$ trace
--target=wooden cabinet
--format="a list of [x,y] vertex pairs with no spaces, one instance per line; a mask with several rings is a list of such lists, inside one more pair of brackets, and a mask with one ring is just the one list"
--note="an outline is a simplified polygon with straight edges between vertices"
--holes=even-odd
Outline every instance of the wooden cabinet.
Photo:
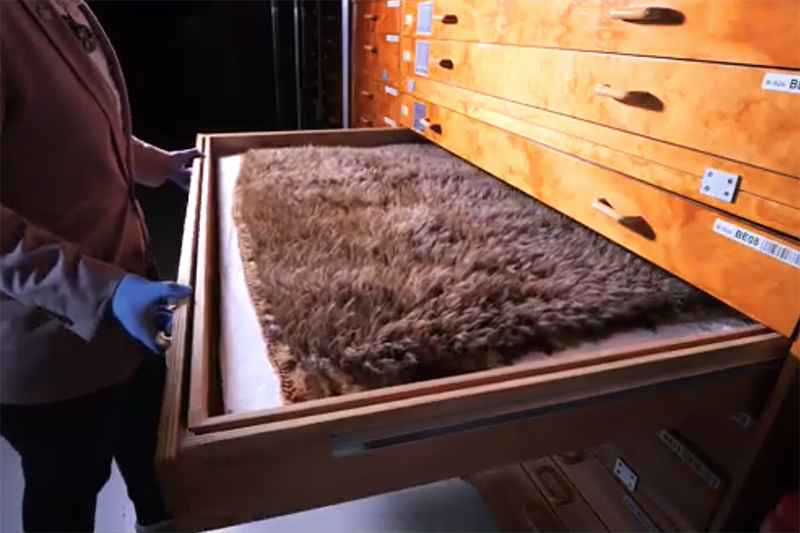
[[[508,529],[637,531],[719,529],[739,514],[743,504],[764,491],[757,479],[775,444],[773,423],[796,398],[800,280],[800,0],[672,0],[652,6],[618,0],[360,0],[351,2],[351,123],[357,128],[345,131],[200,135],[198,143],[207,156],[197,163],[187,211],[179,281],[195,286],[194,303],[177,311],[159,450],[159,467],[170,504],[182,528],[200,530],[309,509],[455,476],[467,476],[493,506]],[[246,413],[226,414],[220,392],[218,336],[226,272],[220,225],[219,183],[222,159],[255,148],[311,145],[368,146],[433,142],[741,311],[759,324],[534,360],[500,369]],[[632,489],[615,472],[618,458],[639,478]],[[749,430],[726,425],[732,414],[749,413]]]

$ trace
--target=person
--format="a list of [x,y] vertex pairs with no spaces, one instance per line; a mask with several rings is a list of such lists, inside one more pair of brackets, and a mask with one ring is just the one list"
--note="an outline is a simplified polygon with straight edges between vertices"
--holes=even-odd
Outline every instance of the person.
[[79,0],[0,1],[0,263],[0,433],[20,455],[25,483],[22,508],[24,531],[93,531],[98,494],[108,479],[115,459],[136,511],[137,531],[166,531],[172,522],[159,489],[154,462],[160,406],[165,378],[165,361],[155,341],[154,308],[192,297],[189,286],[159,281],[148,247],[148,236],[134,190],[135,183],[156,187],[170,181],[188,186],[190,163],[201,154],[195,150],[167,152],[133,137],[125,83],[115,52],[90,8]]

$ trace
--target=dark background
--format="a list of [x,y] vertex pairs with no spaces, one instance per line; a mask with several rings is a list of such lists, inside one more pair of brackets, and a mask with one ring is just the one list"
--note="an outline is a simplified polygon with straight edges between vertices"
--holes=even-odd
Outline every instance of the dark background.
[[[88,4],[101,22],[120,60],[128,88],[135,134],[141,139],[169,150],[193,147],[197,133],[288,130],[341,127],[341,0],[157,0],[88,0]],[[138,194],[148,220],[154,253],[163,277],[171,278],[175,275],[187,195],[172,184],[157,189],[139,188]]]

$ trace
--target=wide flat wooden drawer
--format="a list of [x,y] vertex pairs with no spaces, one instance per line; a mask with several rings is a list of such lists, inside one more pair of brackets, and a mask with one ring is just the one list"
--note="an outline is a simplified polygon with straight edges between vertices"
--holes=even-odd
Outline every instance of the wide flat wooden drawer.
[[401,29],[401,8],[399,0],[368,0],[370,1],[357,2],[353,4],[353,16],[355,21],[356,33],[399,34]]
[[403,106],[410,111],[400,119],[403,125],[414,128],[445,148],[692,284],[788,337],[792,336],[800,314],[800,246],[798,242],[758,228],[713,209],[603,167],[550,148],[440,106],[403,94]]
[[800,173],[800,96],[798,91],[765,90],[761,87],[767,75],[794,76],[795,83],[800,83],[797,72],[742,66],[525,47],[430,40],[403,43],[405,53],[402,67],[406,75],[417,74],[450,84],[673,143],[797,177]]
[[396,127],[399,120],[399,108],[400,102],[399,93],[396,86],[378,82],[370,79],[363,75],[355,78],[354,89],[354,104],[355,112],[354,127]]
[[398,35],[385,34],[367,34],[356,42],[353,52],[356,72],[368,75],[370,78],[392,84],[398,84],[400,80],[400,44]]
[[628,0],[406,0],[403,5],[404,19],[403,34],[412,37],[421,36],[426,38],[593,51],[703,60],[791,68],[800,68],[800,4],[797,0],[730,0],[715,2],[704,0],[670,0],[666,2],[635,2]]
[[219,370],[224,354],[217,343],[221,329],[221,278],[228,276],[221,241],[218,175],[224,158],[256,148],[316,145],[374,146],[427,141],[405,128],[201,135],[198,144],[206,156],[195,164],[185,224],[178,281],[194,286],[193,301],[176,311],[173,329],[174,343],[167,355],[168,371],[157,462],[167,500],[181,530],[204,530],[304,510],[485,470],[607,441],[620,432],[672,427],[702,413],[725,413],[746,409],[773,382],[790,344],[787,339],[760,326],[666,338],[533,360],[502,368],[281,407],[225,415]]
[[[785,234],[800,240],[800,180],[698,151],[537,108],[498,98],[417,76],[403,84],[404,89],[414,96],[459,112],[470,117],[552,148],[601,165]],[[716,183],[733,175],[738,178],[736,186],[709,194],[706,176],[718,176]]]

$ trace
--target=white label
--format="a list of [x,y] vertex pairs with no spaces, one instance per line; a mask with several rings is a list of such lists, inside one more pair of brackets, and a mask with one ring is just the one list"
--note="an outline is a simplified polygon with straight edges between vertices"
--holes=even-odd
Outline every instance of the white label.
[[796,268],[800,269],[800,252],[791,248],[776,242],[768,238],[725,221],[720,219],[716,219],[713,226],[713,231],[718,234],[745,245],[765,255],[770,256]]
[[401,0],[387,0],[386,4],[388,8],[389,7],[399,7],[401,2],[399,1]]
[[397,123],[392,119],[388,117],[384,117],[383,120],[383,122],[392,127],[397,127]]
[[401,104],[400,108],[400,112],[401,116],[408,116],[409,112],[409,110],[407,106],[403,104]]
[[403,21],[403,22],[405,26],[409,26],[413,24],[413,15],[408,13],[404,14]]
[[800,94],[800,76],[796,75],[776,73],[765,73],[762,81],[761,88],[765,90],[768,90],[784,92],[796,94]]
[[713,473],[711,469],[707,466],[693,453],[669,431],[661,430],[657,432],[658,437],[664,442],[671,451],[683,461],[702,479],[713,489],[717,490],[721,487],[722,483],[721,479]]
[[394,88],[387,85],[388,86],[384,86],[385,92],[393,96],[397,96],[398,94],[397,90]]
[[399,42],[399,36],[394,34],[387,34],[386,37],[386,41],[390,43],[395,43]]
[[430,35],[432,30],[432,24],[433,6],[431,2],[419,3],[417,7],[417,22],[416,33],[419,35]]
[[411,59],[411,54],[409,50],[404,50],[402,53],[402,60],[406,62],[410,61]]
[[613,473],[630,491],[634,491],[638,482],[638,477],[634,471],[620,458],[616,458]]

